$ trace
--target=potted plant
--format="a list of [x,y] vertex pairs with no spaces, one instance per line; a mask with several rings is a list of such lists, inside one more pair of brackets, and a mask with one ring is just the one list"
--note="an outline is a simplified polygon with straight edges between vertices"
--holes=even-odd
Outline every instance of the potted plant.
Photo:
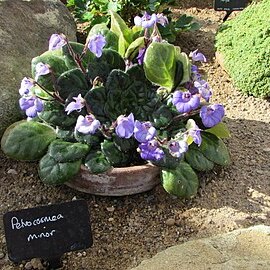
[[[20,160],[34,161],[39,160],[39,176],[44,183],[56,185],[66,183],[76,188],[76,181],[83,181],[82,177],[75,177],[89,170],[88,180],[95,175],[100,179],[104,172],[112,172],[112,168],[129,168],[143,165],[154,169],[155,175],[161,171],[162,184],[166,191],[177,196],[188,198],[196,194],[199,184],[197,172],[211,170],[215,164],[226,165],[230,162],[229,153],[221,138],[229,137],[229,132],[225,124],[221,122],[224,115],[224,107],[220,104],[208,104],[212,93],[208,84],[203,78],[196,63],[205,62],[205,57],[197,51],[191,53],[189,57],[177,47],[163,40],[156,24],[166,25],[167,18],[161,14],[144,15],[135,17],[135,27],[129,28],[117,13],[111,12],[111,29],[104,24],[95,25],[90,31],[85,44],[69,42],[63,34],[52,34],[49,43],[49,50],[32,60],[32,78],[26,77],[21,82],[19,105],[28,118],[12,125],[5,131],[1,141],[2,150],[7,156]],[[122,172],[122,182],[127,176],[126,172]],[[147,175],[139,169],[141,175]],[[137,192],[143,191],[139,187]],[[115,193],[111,195],[125,195]]]

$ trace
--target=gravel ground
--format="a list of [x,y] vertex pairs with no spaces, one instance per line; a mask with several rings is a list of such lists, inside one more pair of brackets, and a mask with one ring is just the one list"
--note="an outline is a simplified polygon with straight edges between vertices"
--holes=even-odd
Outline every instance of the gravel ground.
[[[170,196],[159,186],[144,194],[122,197],[100,197],[77,192],[65,186],[57,187],[44,186],[38,178],[36,164],[18,162],[7,159],[0,151],[0,163],[1,199],[0,212],[1,216],[8,211],[67,201],[77,198],[87,200],[90,212],[94,243],[92,247],[84,251],[67,253],[62,258],[64,269],[126,270],[138,265],[143,259],[148,258],[168,247],[190,240],[213,235],[257,224],[270,225],[270,170],[270,144],[269,140],[270,128],[270,101],[244,96],[235,89],[229,77],[215,60],[214,43],[214,36],[217,28],[222,22],[224,12],[215,12],[211,7],[212,1],[191,1],[181,2],[174,10],[175,14],[186,13],[193,15],[202,24],[202,28],[194,33],[184,33],[178,39],[178,43],[182,46],[184,51],[198,49],[205,54],[209,61],[204,67],[208,75],[208,80],[214,90],[214,96],[212,101],[223,103],[226,109],[226,116],[225,120],[231,131],[231,138],[226,141],[231,154],[232,164],[226,168],[216,167],[213,172],[201,175],[201,188],[198,194],[193,200],[183,201]],[[7,259],[5,239],[1,217],[0,228],[0,268],[5,270],[18,269],[45,269],[39,259],[35,259],[30,262],[24,262],[16,266]]]

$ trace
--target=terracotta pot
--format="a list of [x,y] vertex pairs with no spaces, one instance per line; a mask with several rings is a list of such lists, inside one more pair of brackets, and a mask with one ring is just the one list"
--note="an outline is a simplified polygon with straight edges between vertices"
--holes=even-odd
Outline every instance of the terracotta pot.
[[160,172],[160,168],[150,164],[145,165],[135,166],[118,168],[114,168],[110,170],[105,173],[99,174],[91,174],[88,169],[84,166],[82,166],[79,175],[71,181],[64,183],[68,186],[79,191],[87,193],[96,195],[111,196],[121,196],[134,194],[144,192],[150,190],[161,182],[159,176]]

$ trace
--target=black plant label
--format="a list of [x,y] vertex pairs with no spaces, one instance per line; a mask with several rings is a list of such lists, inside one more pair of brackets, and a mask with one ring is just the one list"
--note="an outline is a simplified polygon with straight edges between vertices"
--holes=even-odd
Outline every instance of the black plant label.
[[61,257],[66,252],[85,249],[91,246],[93,242],[90,223],[90,217],[86,201],[82,200],[77,200],[58,204],[38,207],[9,212],[6,213],[3,218],[8,254],[10,260],[16,263],[18,263],[24,260],[35,258],[42,258],[50,261]]
[[242,10],[247,6],[248,0],[214,0],[214,9],[218,11],[233,11]]

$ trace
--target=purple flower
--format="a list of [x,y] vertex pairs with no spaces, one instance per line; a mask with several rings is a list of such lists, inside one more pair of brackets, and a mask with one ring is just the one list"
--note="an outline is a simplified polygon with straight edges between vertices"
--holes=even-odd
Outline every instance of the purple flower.
[[35,81],[37,81],[39,77],[39,76],[48,74],[50,73],[50,69],[49,65],[45,64],[41,62],[40,62],[36,64],[35,77]]
[[79,116],[76,123],[75,130],[79,131],[80,133],[87,134],[94,134],[99,127],[100,127],[100,123],[99,120],[95,119],[94,115],[90,114],[88,115],[85,116],[85,117],[81,115]]
[[197,95],[193,95],[189,92],[175,91],[173,95],[172,103],[175,105],[177,110],[181,113],[186,113],[191,111],[199,107],[200,103],[200,99]]
[[91,36],[89,41],[88,44],[88,49],[99,58],[102,54],[102,50],[105,45],[106,45],[106,41],[104,36],[100,34],[96,34],[96,35]]
[[197,127],[198,128],[193,128],[189,130],[188,134],[193,138],[194,143],[198,145],[199,146],[200,146],[202,141],[201,134],[200,135],[201,130]]
[[144,47],[139,49],[139,53],[137,57],[138,63],[140,65],[144,64],[143,63],[144,58],[146,50],[146,48]]
[[212,104],[214,105],[204,106],[202,107],[200,111],[200,116],[205,127],[212,127],[219,123],[221,121],[225,114],[225,111],[223,105],[219,104]]
[[154,160],[156,161],[162,159],[164,156],[164,152],[161,148],[157,147],[159,146],[157,141],[156,140],[152,140],[145,143],[141,143],[139,146],[138,150],[140,153],[140,155],[143,159],[148,160]]
[[154,14],[150,15],[149,14],[145,12],[143,16],[142,17],[136,16],[134,19],[134,24],[137,26],[141,26],[144,28],[149,28],[153,27],[155,23],[158,23],[164,26],[169,23],[167,17],[162,14],[158,14],[152,13]]
[[122,138],[126,138],[126,139],[130,138],[133,134],[134,128],[134,117],[132,113],[128,116],[129,117],[119,116],[117,120],[117,125],[116,130],[115,130],[118,137]]
[[28,117],[33,118],[37,116],[37,113],[42,111],[43,109],[43,102],[35,96],[32,96],[28,97],[23,97],[19,99],[19,104],[21,109],[25,112]]
[[163,26],[163,27],[167,24],[169,23],[167,17],[162,14],[157,14],[157,22]]
[[75,101],[75,102],[73,101],[68,104],[65,109],[65,110],[67,113],[68,116],[71,112],[76,110],[76,111],[80,112],[81,110],[85,105],[85,101],[82,97],[80,93],[77,97],[73,97],[73,98]]
[[169,151],[172,156],[179,158],[184,153],[188,150],[188,146],[187,142],[183,141],[170,141],[168,144]]
[[190,52],[189,56],[191,57],[193,61],[207,62],[206,58],[202,53],[198,52],[198,49],[192,52]]
[[200,75],[199,70],[197,66],[196,65],[192,65],[191,68],[192,78],[194,81],[199,80],[203,79],[202,78],[201,73]]
[[200,94],[201,94],[201,97],[205,99],[208,103],[210,99],[210,98],[212,95],[212,91],[208,83],[204,80],[199,80],[201,81],[196,81],[194,82],[194,86],[198,89]]
[[19,90],[19,92],[21,96],[28,95],[30,92],[30,90],[34,85],[32,80],[26,77],[24,77],[21,82],[21,86]]
[[135,122],[134,135],[134,136],[138,142],[143,143],[144,143],[153,139],[156,134],[156,129],[152,126],[151,122],[146,122],[142,123],[136,120]]
[[66,44],[66,41],[64,37],[63,36],[63,35],[56,34],[52,34],[49,40],[49,50],[55,50],[60,48]]

